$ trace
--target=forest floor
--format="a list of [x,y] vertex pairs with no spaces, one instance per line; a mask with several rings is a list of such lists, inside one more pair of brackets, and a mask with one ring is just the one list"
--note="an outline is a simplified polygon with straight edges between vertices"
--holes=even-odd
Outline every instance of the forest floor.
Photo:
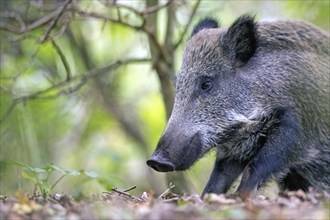
[[105,219],[307,219],[311,220],[316,219],[330,219],[330,198],[329,194],[321,194],[313,192],[306,193],[302,191],[288,192],[279,194],[277,198],[273,199],[269,199],[262,196],[258,196],[248,201],[242,202],[239,198],[227,197],[223,195],[208,194],[203,202],[197,195],[185,195],[179,196],[171,193],[170,189],[166,190],[161,196],[157,198],[151,193],[144,193],[140,196],[133,196],[132,189],[123,191],[114,188],[111,192],[105,192],[101,195],[79,201],[73,199],[66,195],[58,194],[49,195],[46,200],[39,196],[28,197],[19,191],[15,197],[0,196],[0,219]]

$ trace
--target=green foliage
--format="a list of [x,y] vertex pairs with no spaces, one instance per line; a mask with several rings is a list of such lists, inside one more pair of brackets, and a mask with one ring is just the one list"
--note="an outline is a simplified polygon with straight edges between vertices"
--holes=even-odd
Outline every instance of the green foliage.
[[[32,181],[35,185],[35,189],[34,194],[36,193],[36,189],[40,189],[39,190],[43,198],[46,199],[47,197],[52,191],[57,184],[65,177],[70,175],[73,176],[85,176],[91,179],[93,179],[98,178],[98,174],[94,172],[90,171],[80,170],[65,170],[53,164],[48,164],[46,167],[42,168],[32,167],[28,165],[22,163],[18,161],[12,160],[8,160],[3,162],[18,166],[24,169],[24,172],[21,172],[21,175],[24,179]],[[60,177],[53,182],[49,181],[52,174],[53,176],[56,172],[60,174]]]
[[[316,1],[312,0],[305,0],[303,3],[298,1],[286,1],[284,2],[286,10],[287,13],[295,19],[306,20],[313,23],[322,28],[329,31],[330,27],[329,15],[330,11],[330,1],[326,0],[320,0]],[[299,10],[296,9],[299,7]]]

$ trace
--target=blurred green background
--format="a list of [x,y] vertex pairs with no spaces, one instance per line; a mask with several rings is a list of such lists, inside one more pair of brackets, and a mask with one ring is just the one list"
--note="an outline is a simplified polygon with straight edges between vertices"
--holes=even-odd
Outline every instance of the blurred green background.
[[[19,189],[25,192],[33,192],[33,185],[21,177],[21,168],[6,163],[7,160],[15,160],[36,167],[44,167],[49,163],[68,169],[95,171],[108,185],[124,189],[137,185],[136,194],[152,190],[158,194],[164,191],[169,184],[164,174],[152,171],[144,162],[151,155],[166,124],[166,112],[160,85],[160,78],[150,60],[151,56],[148,40],[145,32],[105,19],[87,16],[70,11],[74,6],[86,12],[100,14],[136,25],[142,20],[129,7],[142,11],[146,8],[146,1],[141,0],[109,1],[72,1],[66,12],[56,22],[54,18],[47,23],[30,31],[18,31],[14,27],[22,27],[22,23],[31,24],[64,6],[65,1],[47,0],[15,0],[1,2],[1,52],[0,56],[1,66],[0,91],[1,95],[0,180],[0,194],[11,195]],[[329,32],[329,1],[218,1],[201,0],[185,35],[173,54],[173,76],[177,73],[181,64],[182,51],[195,23],[204,16],[212,16],[218,18],[223,26],[228,26],[237,17],[246,12],[255,13],[258,21],[270,21],[280,19],[302,19],[310,22]],[[157,21],[156,39],[162,46],[168,33],[166,30],[169,19],[168,7],[174,6],[172,17],[175,23],[172,41],[178,42],[198,1],[174,1],[169,4],[165,1],[153,1],[152,4],[167,5],[151,14],[158,14]],[[59,183],[54,190],[76,196],[88,196],[105,191],[104,185],[96,180],[90,180],[85,177],[74,177],[68,176]],[[199,161],[189,170],[183,173],[190,185],[185,190],[190,193],[200,193],[209,177],[213,164],[214,154],[211,153]],[[84,76],[93,74],[93,70],[99,69],[117,61],[133,58],[147,59],[102,72],[96,76]],[[52,23],[56,23],[49,34],[51,40],[42,41]]]

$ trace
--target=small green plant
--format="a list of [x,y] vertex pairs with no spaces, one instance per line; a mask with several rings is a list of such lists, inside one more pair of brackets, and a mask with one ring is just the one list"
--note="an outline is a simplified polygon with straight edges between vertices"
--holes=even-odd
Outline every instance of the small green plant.
[[[35,188],[34,193],[35,195],[38,188],[43,198],[44,199],[48,198],[47,197],[53,189],[64,177],[69,175],[74,176],[86,176],[90,178],[98,178],[98,173],[82,170],[65,170],[53,164],[48,164],[46,167],[42,168],[35,168],[17,161],[11,160],[5,161],[11,164],[13,164],[23,168],[25,171],[21,173],[21,176],[25,179],[30,180],[35,184]],[[61,175],[57,180],[52,183],[50,183],[50,175],[57,172],[59,172]]]

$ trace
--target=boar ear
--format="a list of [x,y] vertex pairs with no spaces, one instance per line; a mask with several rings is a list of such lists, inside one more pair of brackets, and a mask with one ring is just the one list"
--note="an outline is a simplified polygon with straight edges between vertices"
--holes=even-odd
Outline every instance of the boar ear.
[[195,34],[196,34],[203,29],[216,28],[218,28],[218,21],[216,19],[209,17],[207,17],[199,21],[197,25],[195,26],[191,35],[192,38]]
[[257,25],[253,18],[256,16],[248,15],[243,15],[236,20],[229,28],[225,35],[223,36],[222,41],[225,52],[231,57],[235,59],[237,63],[244,64],[254,55],[256,48],[257,40],[256,31]]

